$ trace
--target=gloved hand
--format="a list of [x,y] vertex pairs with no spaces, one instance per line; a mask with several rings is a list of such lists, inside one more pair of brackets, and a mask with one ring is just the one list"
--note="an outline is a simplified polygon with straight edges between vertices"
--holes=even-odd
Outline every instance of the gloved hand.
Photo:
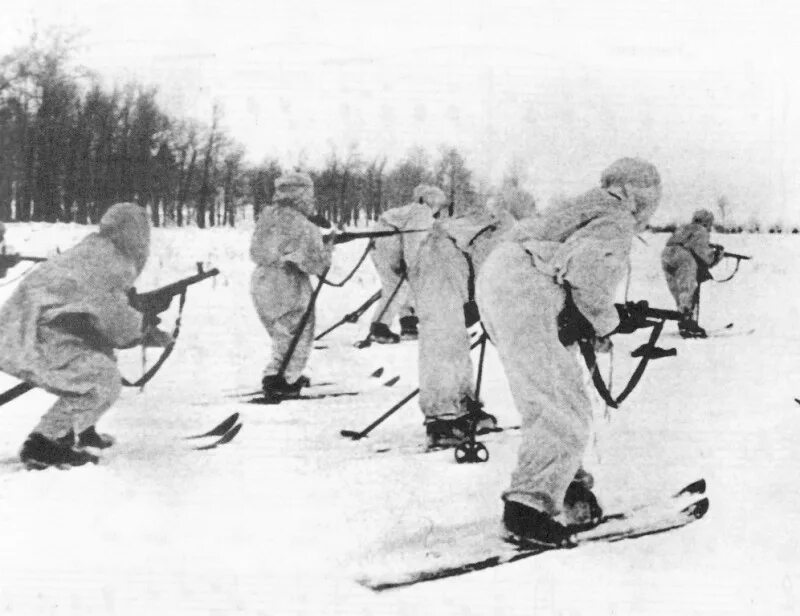
[[608,353],[613,349],[613,344],[609,335],[604,337],[596,337],[593,341],[593,345],[595,353]]
[[319,214],[308,216],[308,220],[313,223],[317,226],[321,228],[328,229],[332,226],[330,221],[329,221],[323,216]]
[[141,344],[146,348],[164,348],[173,343],[173,339],[171,335],[157,327],[157,325],[153,324],[145,327],[143,332]]
[[724,246],[716,244],[712,244],[714,252],[713,260],[709,267],[712,267],[717,264],[722,260],[724,252]]
[[620,320],[618,327],[614,330],[614,333],[629,334],[642,327],[645,320],[644,313],[649,304],[644,300],[637,302],[628,302],[624,304],[619,304],[616,306]]

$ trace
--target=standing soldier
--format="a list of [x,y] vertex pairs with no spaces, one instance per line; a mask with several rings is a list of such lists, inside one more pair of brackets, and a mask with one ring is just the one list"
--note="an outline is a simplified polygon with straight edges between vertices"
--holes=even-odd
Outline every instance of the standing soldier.
[[[414,304],[405,279],[416,258],[420,243],[424,240],[426,233],[409,233],[374,239],[375,245],[371,256],[382,285],[381,299],[376,306],[373,321],[370,326],[370,339],[382,344],[400,342],[400,337],[389,328],[399,310],[401,333],[404,339],[416,339],[418,332]],[[435,217],[446,204],[445,194],[438,187],[422,184],[414,189],[412,203],[387,210],[380,218],[375,230],[393,230],[400,231],[430,228]]]
[[59,396],[53,407],[45,414],[24,443],[19,456],[30,469],[51,466],[76,466],[97,462],[98,458],[83,447],[105,448],[114,444],[111,437],[97,433],[95,424],[118,398],[121,390],[121,378],[113,350],[129,348],[141,342],[151,346],[166,346],[170,340],[168,335],[154,327],[142,333],[142,314],[129,305],[128,293],[145,265],[149,252],[150,226],[146,212],[139,205],[124,203],[112,206],[101,219],[98,231],[91,234],[71,249],[48,260],[25,277],[0,311],[0,370]]
[[721,246],[710,243],[710,232],[713,226],[714,217],[710,211],[703,209],[695,211],[691,223],[679,227],[668,240],[661,256],[662,266],[669,289],[675,300],[679,311],[684,315],[679,325],[679,333],[684,338],[706,338],[708,333],[698,324],[695,314],[699,307],[700,284],[711,278],[709,270],[721,260],[724,250]]
[[424,415],[428,448],[454,446],[463,441],[473,431],[478,433],[496,427],[496,417],[484,411],[475,393],[473,364],[470,357],[470,340],[468,328],[479,320],[474,294],[476,276],[487,256],[514,221],[535,213],[534,200],[507,199],[497,204],[496,215],[482,214],[465,215],[436,221],[419,249],[415,267],[410,270],[410,286],[415,296],[420,330],[418,353],[419,359],[420,407]]
[[[262,385],[267,398],[296,397],[309,380],[301,374],[310,356],[313,343],[315,317],[312,309],[302,332],[297,332],[303,317],[309,307],[312,291],[309,275],[323,276],[331,265],[331,248],[325,245],[318,227],[308,219],[315,211],[313,183],[309,175],[301,172],[291,172],[276,179],[273,205],[264,208],[259,217],[250,246],[250,255],[256,266],[251,279],[251,295],[257,312],[271,339],[271,358],[263,373]],[[290,358],[293,339],[299,336]]]
[[597,350],[609,350],[609,336],[616,331],[620,320],[614,304],[615,290],[627,272],[633,236],[644,226],[661,199],[660,177],[654,165],[636,158],[620,158],[601,174],[601,187],[544,211],[538,218],[529,218],[516,226],[491,253],[478,274],[476,293],[482,319],[505,369],[515,404],[522,418],[522,443],[509,488],[504,492],[504,524],[512,539],[551,546],[568,544],[572,529],[570,523],[587,521],[569,518],[566,525],[556,519],[563,511],[590,511],[595,519],[601,512],[587,480],[577,480],[592,428],[592,405],[584,386],[584,376],[572,340],[563,334],[582,320],[584,328],[593,330]]

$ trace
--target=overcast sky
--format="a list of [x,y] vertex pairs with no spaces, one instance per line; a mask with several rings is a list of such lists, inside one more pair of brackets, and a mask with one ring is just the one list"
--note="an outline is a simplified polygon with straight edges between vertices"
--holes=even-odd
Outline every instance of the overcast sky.
[[757,212],[762,219],[800,221],[800,88],[797,65],[800,12],[795,2],[718,0],[709,1],[575,0],[568,2],[427,2],[215,0],[138,0],[134,2],[39,0],[4,4],[0,40],[2,52],[26,40],[36,23],[40,30],[55,24],[84,31],[78,59],[110,80],[136,79],[159,86],[162,101],[174,113],[209,120],[213,102],[220,102],[228,131],[245,145],[252,161],[271,155],[290,165],[302,159],[317,165],[333,148],[343,153],[355,142],[364,158],[385,154],[394,162],[416,144],[434,153],[440,144],[456,145],[479,174],[497,183],[514,159],[526,172],[528,186],[541,202],[559,193],[572,194],[596,185],[601,169],[620,155],[644,156],[659,165],[665,184],[664,215],[689,215],[697,206],[713,207],[719,194],[727,195],[740,219]]

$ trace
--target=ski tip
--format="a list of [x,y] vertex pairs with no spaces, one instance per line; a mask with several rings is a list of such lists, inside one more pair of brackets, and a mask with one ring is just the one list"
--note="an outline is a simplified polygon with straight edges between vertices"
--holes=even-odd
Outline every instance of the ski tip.
[[682,510],[682,513],[694,517],[698,519],[703,517],[708,512],[710,505],[708,497],[705,497],[688,506]]
[[734,324],[735,323],[731,322],[724,326],[724,329],[729,329],[733,328]]
[[235,438],[242,428],[243,423],[237,423],[232,429],[224,435],[219,444],[223,444],[228,443]]
[[383,374],[384,370],[384,367],[380,367],[374,371],[370,376],[375,378],[379,378]]
[[391,387],[395,385],[400,379],[400,376],[398,375],[386,381],[383,385],[386,387]]
[[677,494],[678,496],[686,494],[700,494],[705,493],[706,489],[706,482],[704,478],[701,478],[692,483],[689,484],[685,487]]
[[795,402],[799,405],[800,405],[800,399],[796,398],[794,398]]
[[211,430],[206,433],[184,437],[189,440],[213,436],[221,436],[228,432],[238,419],[239,417],[239,413],[235,412]]
[[349,430],[341,430],[340,433],[341,436],[355,440],[360,440],[363,436],[361,433]]

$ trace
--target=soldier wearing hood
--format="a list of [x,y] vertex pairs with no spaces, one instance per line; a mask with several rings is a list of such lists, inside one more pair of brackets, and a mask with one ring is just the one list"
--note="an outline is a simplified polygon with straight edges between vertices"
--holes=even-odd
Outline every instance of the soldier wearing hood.
[[669,289],[675,300],[679,311],[683,313],[683,319],[679,324],[679,334],[685,338],[706,338],[706,332],[696,321],[695,314],[699,301],[700,284],[711,278],[709,269],[719,263],[723,254],[723,247],[710,243],[710,232],[713,226],[714,218],[710,211],[702,209],[695,212],[690,223],[679,227],[668,240],[661,256],[662,267]]
[[[654,165],[639,159],[622,158],[603,171],[600,187],[519,223],[490,254],[477,275],[476,294],[483,322],[503,364],[516,407],[522,417],[522,441],[511,483],[502,496],[505,503],[503,522],[512,538],[551,546],[568,544],[576,522],[587,522],[586,516],[568,515],[589,512],[594,520],[601,514],[589,480],[577,480],[592,428],[592,405],[585,389],[583,372],[572,340],[565,339],[559,330],[568,306],[576,308],[593,329],[597,350],[607,350],[620,321],[614,303],[616,289],[627,273],[632,241],[639,229],[643,228],[661,199],[660,177]],[[558,517],[566,510],[566,519]]]
[[[419,246],[424,239],[426,233],[409,233],[375,239],[371,258],[381,281],[382,295],[376,307],[370,329],[370,339],[380,343],[398,343],[401,337],[389,329],[399,311],[401,334],[405,339],[416,339],[418,332],[418,320],[408,286],[403,280],[415,262]],[[380,216],[376,230],[397,230],[430,229],[436,216],[446,204],[445,195],[438,187],[421,184],[414,189],[412,203],[387,210]]]
[[42,264],[23,279],[0,311],[0,370],[59,396],[58,400],[41,419],[22,447],[20,458],[30,467],[39,468],[52,465],[76,466],[99,460],[83,447],[106,448],[114,442],[111,438],[97,433],[95,424],[118,398],[121,390],[121,376],[117,367],[114,349],[129,348],[147,339],[151,346],[167,344],[169,336],[159,330],[142,333],[142,314],[129,305],[128,293],[145,265],[149,253],[150,227],[146,212],[135,204],[123,203],[112,206],[101,219],[98,231],[89,235],[74,247]]
[[435,221],[432,228],[420,245],[417,258],[409,274],[410,285],[415,297],[419,324],[418,360],[420,392],[419,405],[424,414],[428,447],[448,447],[461,443],[473,430],[479,433],[496,427],[496,418],[484,411],[475,393],[473,364],[470,355],[470,338],[468,328],[479,319],[475,302],[475,279],[485,259],[503,235],[517,219],[525,218],[536,211],[533,201],[507,201],[495,204],[495,213],[469,214]]
[[261,212],[251,241],[250,255],[256,266],[251,279],[251,294],[257,313],[268,333],[272,342],[271,358],[264,370],[262,384],[267,397],[288,397],[296,395],[309,381],[301,375],[310,355],[313,344],[315,319],[312,312],[281,375],[281,371],[300,323],[309,305],[312,293],[309,275],[322,276],[331,265],[331,248],[325,245],[318,227],[308,219],[315,211],[313,181],[307,173],[291,172],[276,179],[273,203]]

